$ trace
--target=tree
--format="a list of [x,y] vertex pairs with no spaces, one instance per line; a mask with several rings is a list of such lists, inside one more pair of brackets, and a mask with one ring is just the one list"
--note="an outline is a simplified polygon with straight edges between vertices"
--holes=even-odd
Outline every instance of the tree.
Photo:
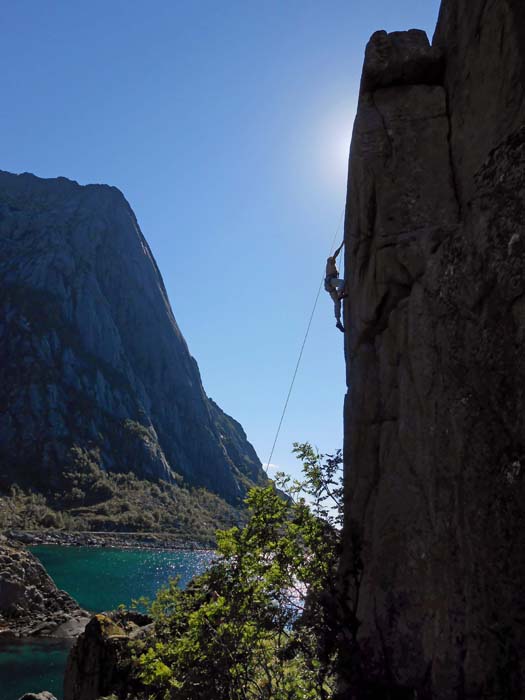
[[266,698],[274,700],[324,699],[332,696],[335,658],[334,644],[335,634],[331,604],[335,589],[335,575],[339,555],[342,506],[341,454],[321,455],[307,443],[295,444],[294,451],[303,464],[303,480],[292,480],[281,473],[268,487],[251,489],[247,498],[249,518],[245,528],[234,527],[218,534],[218,557],[213,566],[182,591],[174,580],[158,593],[150,608],[155,624],[155,636],[137,643],[135,654],[138,675],[154,700],[261,700]]

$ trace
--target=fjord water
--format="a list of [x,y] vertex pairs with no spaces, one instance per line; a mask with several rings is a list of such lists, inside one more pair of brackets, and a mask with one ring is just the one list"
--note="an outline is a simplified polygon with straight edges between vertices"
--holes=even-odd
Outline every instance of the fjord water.
[[95,612],[114,609],[121,604],[130,605],[132,600],[144,596],[152,598],[157,590],[171,579],[180,576],[180,585],[185,587],[193,576],[205,570],[213,556],[213,551],[170,551],[81,547],[40,546],[31,548],[32,553],[38,557],[58,587],[66,591],[85,609]]
[[27,692],[47,690],[55,694],[58,699],[62,698],[62,689],[63,675],[69,650],[74,640],[35,639],[30,642],[23,640],[0,641],[0,700],[16,700]]
[[[213,558],[213,551],[124,550],[107,548],[39,546],[30,549],[41,561],[59,588],[68,591],[87,611],[98,612],[114,609],[120,604],[130,605],[132,600],[144,596],[151,598],[159,587],[167,583],[170,578],[180,576],[180,585],[185,586],[193,576],[204,571]],[[16,700],[26,692],[49,690],[62,699],[62,682],[65,665],[71,642],[60,640],[46,640],[18,641],[3,642],[0,646],[0,700]]]

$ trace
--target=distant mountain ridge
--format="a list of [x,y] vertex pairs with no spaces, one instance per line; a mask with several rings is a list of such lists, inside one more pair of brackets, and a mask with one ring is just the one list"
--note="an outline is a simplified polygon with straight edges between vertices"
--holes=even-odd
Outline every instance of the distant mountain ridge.
[[177,325],[156,263],[128,202],[117,188],[101,185],[82,186],[65,178],[42,179],[29,174],[15,175],[0,170],[0,343],[2,359],[0,367],[0,488],[13,482],[45,489],[59,488],[63,471],[70,468],[72,451],[86,451],[104,471],[133,471],[139,478],[173,480],[180,474],[188,483],[205,487],[236,504],[250,485],[265,482],[262,465],[240,424],[225,414],[205,393],[197,366]]

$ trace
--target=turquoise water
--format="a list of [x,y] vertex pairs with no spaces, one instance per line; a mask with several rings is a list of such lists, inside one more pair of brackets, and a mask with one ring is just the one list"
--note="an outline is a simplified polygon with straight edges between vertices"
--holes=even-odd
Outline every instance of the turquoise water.
[[122,550],[106,548],[45,546],[31,547],[32,552],[38,557],[58,587],[68,592],[81,606],[90,611],[97,612],[114,609],[121,603],[127,605],[141,596],[153,597],[160,586],[179,574],[181,586],[185,586],[193,576],[205,570],[213,556],[213,551],[170,551],[148,550]]
[[17,640],[0,642],[0,700],[17,700],[26,692],[48,690],[55,694],[57,698],[62,698],[62,687],[63,675],[67,657],[72,641],[42,639],[33,641],[29,643]]
[[[143,596],[152,598],[158,588],[176,576],[181,576],[181,585],[185,586],[193,576],[204,571],[213,557],[213,551],[183,551],[127,550],[81,547],[39,546],[30,549],[40,559],[58,587],[67,591],[85,608],[93,612],[115,609],[121,603],[129,605],[132,600]],[[61,700],[63,672],[71,643],[58,640],[1,641],[0,644],[0,700],[16,700],[26,692],[50,690]]]

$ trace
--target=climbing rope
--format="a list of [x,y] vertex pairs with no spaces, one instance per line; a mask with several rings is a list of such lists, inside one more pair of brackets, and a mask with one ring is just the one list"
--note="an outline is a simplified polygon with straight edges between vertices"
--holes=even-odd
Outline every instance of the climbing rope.
[[[323,275],[319,285],[304,337],[297,360],[288,392],[284,405],[268,460],[266,464],[266,472],[268,470],[277,442],[286,412],[293,388],[310,330],[321,291],[324,285],[325,275]],[[342,222],[345,209],[343,208],[332,242],[330,249],[330,256],[335,248],[334,247]]]

